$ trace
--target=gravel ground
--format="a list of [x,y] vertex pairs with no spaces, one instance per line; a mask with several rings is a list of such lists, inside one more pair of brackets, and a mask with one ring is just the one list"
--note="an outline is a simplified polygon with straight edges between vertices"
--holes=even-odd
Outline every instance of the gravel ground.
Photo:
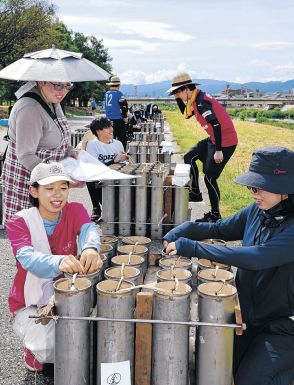
[[[0,340],[0,385],[54,385],[52,365],[48,367],[43,374],[33,374],[29,372],[23,367],[22,360],[23,351],[20,340],[13,334],[10,324],[7,300],[9,292],[15,272],[15,262],[11,252],[9,243],[6,237],[4,230],[0,230],[1,269],[0,286]],[[86,188],[80,189],[73,189],[70,194],[70,200],[81,202],[85,205],[90,213],[91,211],[91,202]],[[207,211],[207,205],[204,203],[191,203],[191,218],[193,219],[201,217],[204,211]],[[158,240],[153,243],[153,250],[157,251],[162,247]],[[207,194],[204,192],[204,199],[207,203]],[[172,161],[179,161],[179,157],[175,157]]]

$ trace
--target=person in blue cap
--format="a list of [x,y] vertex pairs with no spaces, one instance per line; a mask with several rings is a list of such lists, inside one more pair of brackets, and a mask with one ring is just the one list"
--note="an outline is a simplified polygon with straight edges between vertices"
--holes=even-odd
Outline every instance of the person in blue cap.
[[[265,147],[254,152],[248,171],[236,178],[235,182],[248,187],[255,202],[232,216],[214,223],[194,222],[185,222],[165,235],[163,243],[168,255],[178,254],[184,256],[202,258],[237,267],[236,282],[242,313],[247,329],[242,336],[235,336],[233,369],[235,385],[288,385],[294,377],[294,185],[294,151],[281,147]],[[222,239],[226,241],[242,240],[242,246],[224,246],[199,242],[207,238]]]

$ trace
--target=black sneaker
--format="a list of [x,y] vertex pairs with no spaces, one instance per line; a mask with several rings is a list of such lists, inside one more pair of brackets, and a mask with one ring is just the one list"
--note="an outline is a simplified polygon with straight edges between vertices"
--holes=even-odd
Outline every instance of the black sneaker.
[[208,222],[213,223],[220,219],[221,219],[221,215],[218,213],[213,213],[209,212],[204,214],[203,218],[201,218],[194,221],[197,222]]
[[196,193],[192,191],[189,191],[189,202],[201,202],[203,201],[202,194],[201,192]]
[[91,215],[91,221],[96,222],[101,218],[101,212],[100,208],[94,207]]

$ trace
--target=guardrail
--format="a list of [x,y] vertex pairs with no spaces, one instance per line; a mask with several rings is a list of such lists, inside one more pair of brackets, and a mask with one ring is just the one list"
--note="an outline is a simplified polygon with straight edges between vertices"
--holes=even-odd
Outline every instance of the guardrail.
[[[279,105],[283,105],[287,104],[294,105],[294,94],[292,99],[284,98],[239,98],[215,97],[218,101],[225,105]],[[176,104],[175,98],[163,98],[157,97],[159,98],[149,97],[151,98],[145,97],[128,97],[128,102],[133,103],[141,103],[145,104],[152,103],[157,103]]]

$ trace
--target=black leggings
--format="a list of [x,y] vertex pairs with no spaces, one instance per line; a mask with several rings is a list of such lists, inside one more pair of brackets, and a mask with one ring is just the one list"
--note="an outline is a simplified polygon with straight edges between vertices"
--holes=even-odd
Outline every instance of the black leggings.
[[184,156],[184,163],[191,165],[190,174],[192,182],[192,189],[195,193],[199,193],[199,172],[196,160],[200,160],[203,164],[204,179],[208,192],[212,213],[219,212],[220,192],[217,182],[217,179],[220,175],[226,164],[233,154],[236,148],[236,145],[222,148],[223,156],[223,161],[219,163],[214,162],[215,145],[211,142],[209,138],[206,138],[190,149]]
[[117,119],[112,121],[113,123],[113,137],[118,140],[123,144],[124,150],[126,150],[127,142],[127,129],[128,127],[123,120],[124,119]]
[[235,336],[234,345],[234,373],[235,385],[290,385],[291,381],[294,377],[294,321],[288,318],[282,318],[271,322],[261,333],[251,329],[246,330],[242,336]]
[[88,190],[92,203],[94,209],[99,209],[102,204],[102,185],[97,183],[97,182],[86,182]]

